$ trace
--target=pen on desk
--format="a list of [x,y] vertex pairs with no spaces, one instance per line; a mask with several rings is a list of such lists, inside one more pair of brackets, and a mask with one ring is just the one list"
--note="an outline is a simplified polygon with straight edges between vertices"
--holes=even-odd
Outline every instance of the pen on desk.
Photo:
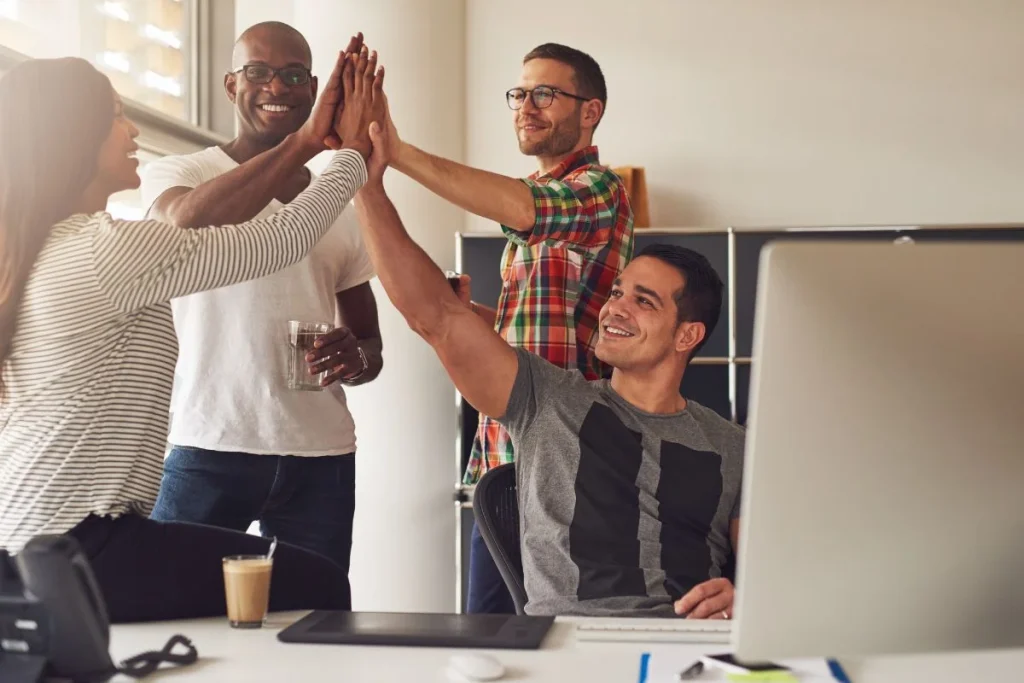
[[705,668],[702,660],[697,660],[696,662],[686,669],[678,673],[676,677],[676,681],[688,681],[696,678],[702,674]]
[[840,683],[851,683],[851,682],[845,671],[836,659],[829,658],[826,661],[833,678]]

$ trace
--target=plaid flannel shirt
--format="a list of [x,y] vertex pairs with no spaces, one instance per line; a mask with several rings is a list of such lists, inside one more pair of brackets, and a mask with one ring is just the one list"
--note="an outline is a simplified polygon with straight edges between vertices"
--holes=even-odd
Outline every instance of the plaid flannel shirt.
[[[523,232],[501,226],[508,240],[501,263],[503,284],[497,307],[496,330],[511,345],[524,348],[562,368],[579,370],[588,380],[604,377],[611,371],[593,356],[598,337],[598,317],[614,282],[633,255],[633,214],[622,180],[608,168],[599,164],[597,147],[590,146],[569,157],[546,174],[522,179],[532,191],[537,215],[533,228]],[[482,415],[463,482],[474,485],[488,469],[514,461],[513,445],[506,431],[495,420]]]

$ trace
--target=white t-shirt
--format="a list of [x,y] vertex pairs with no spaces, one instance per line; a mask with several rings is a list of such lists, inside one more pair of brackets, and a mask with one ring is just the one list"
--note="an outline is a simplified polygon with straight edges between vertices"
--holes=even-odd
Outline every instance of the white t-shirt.
[[[304,260],[267,277],[175,299],[171,302],[179,348],[171,406],[170,444],[213,450],[259,454],[315,456],[355,453],[356,444],[354,424],[342,385],[335,383],[321,392],[290,390],[286,385],[288,320],[336,322],[336,293],[368,282],[375,275],[353,212],[347,209]],[[164,158],[146,166],[140,190],[146,208],[171,187],[196,187],[238,166],[219,146],[188,155]],[[284,205],[275,199],[256,217],[261,219],[280,210]]]

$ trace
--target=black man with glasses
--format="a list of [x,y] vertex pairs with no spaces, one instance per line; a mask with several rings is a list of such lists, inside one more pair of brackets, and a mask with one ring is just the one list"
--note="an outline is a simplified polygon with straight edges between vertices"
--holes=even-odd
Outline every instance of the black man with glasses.
[[[503,284],[496,310],[471,300],[468,277],[462,276],[458,288],[459,297],[513,346],[523,348],[560,367],[578,371],[588,380],[601,379],[610,371],[593,355],[598,336],[598,313],[633,252],[633,215],[622,180],[600,161],[592,136],[605,111],[607,92],[601,68],[592,57],[574,48],[552,43],[539,46],[525,56],[519,83],[505,93],[520,151],[537,159],[538,171],[522,180],[473,168],[430,154],[402,141],[390,120],[391,166],[417,181],[434,193],[472,213],[498,222],[508,240],[501,264]],[[514,612],[513,602],[475,526],[470,551],[468,612]],[[463,480],[472,486],[488,469],[514,461],[514,446],[506,430],[494,420],[482,416]]]
[[[355,498],[355,428],[343,387],[372,381],[382,369],[382,350],[376,304],[368,282],[375,276],[353,211],[345,210],[318,245],[300,263],[268,277],[171,301],[180,349],[173,391],[168,457],[152,518],[163,521],[190,522],[244,531],[258,520],[261,533],[324,555],[349,571]],[[293,137],[311,115],[317,93],[309,45],[296,29],[278,22],[265,22],[246,29],[235,45],[232,68],[224,77],[225,91],[237,110],[238,136],[228,143],[188,155],[161,159],[145,169],[141,190],[150,215],[186,227],[236,223],[278,211],[310,184],[309,156],[289,150]],[[312,377],[326,370],[319,387],[290,388],[288,362],[289,320],[333,325],[304,371]],[[282,178],[273,193],[256,201],[233,178],[232,170],[255,165]],[[367,53],[357,35],[346,49],[375,67],[376,55]]]

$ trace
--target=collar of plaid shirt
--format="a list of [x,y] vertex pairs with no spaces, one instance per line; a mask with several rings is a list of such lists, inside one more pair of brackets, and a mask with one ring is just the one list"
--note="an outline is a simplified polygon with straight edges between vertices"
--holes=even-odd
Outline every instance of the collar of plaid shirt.
[[565,158],[565,159],[546,173],[542,174],[538,171],[528,176],[529,179],[534,180],[544,177],[557,178],[561,178],[567,175],[572,171],[579,167],[590,164],[599,164],[599,155],[597,146],[591,145],[581,149]]

